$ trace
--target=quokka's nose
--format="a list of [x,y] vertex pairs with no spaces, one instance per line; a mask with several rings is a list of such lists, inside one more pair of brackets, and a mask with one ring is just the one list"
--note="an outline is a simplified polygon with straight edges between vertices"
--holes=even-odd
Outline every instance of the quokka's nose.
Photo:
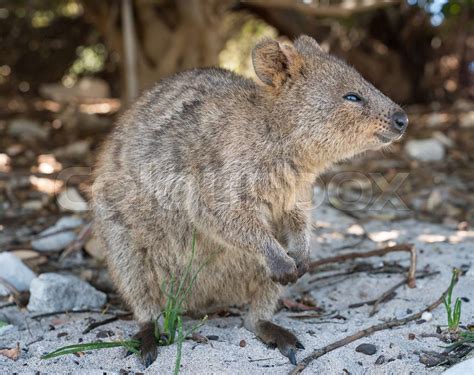
[[403,133],[407,127],[408,123],[408,118],[405,112],[401,111],[399,111],[394,113],[391,117],[391,126],[394,131],[401,133]]

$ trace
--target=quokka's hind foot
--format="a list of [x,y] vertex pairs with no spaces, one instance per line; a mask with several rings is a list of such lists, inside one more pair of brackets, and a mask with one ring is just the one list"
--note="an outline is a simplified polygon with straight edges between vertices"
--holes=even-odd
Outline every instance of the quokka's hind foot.
[[[153,322],[146,322],[148,323],[141,324],[138,333],[133,336],[133,339],[140,341],[140,346],[139,346],[141,358],[145,366],[148,367],[155,361],[157,357],[158,349],[157,340],[155,336],[155,326]],[[131,352],[127,352],[126,356],[132,353]]]
[[294,334],[286,329],[266,320],[259,320],[255,326],[255,334],[265,343],[271,347],[277,347],[281,353],[290,360],[293,365],[297,365],[296,354],[297,349],[304,349],[304,347]]

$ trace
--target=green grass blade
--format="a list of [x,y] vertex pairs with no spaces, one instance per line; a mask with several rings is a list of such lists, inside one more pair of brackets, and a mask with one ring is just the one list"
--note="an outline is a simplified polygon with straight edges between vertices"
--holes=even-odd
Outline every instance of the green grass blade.
[[177,319],[178,323],[178,330],[177,351],[176,360],[175,364],[174,375],[178,375],[180,371],[181,358],[182,354],[182,348],[183,342],[186,336],[183,333],[183,327],[182,320],[180,316],[179,315]]
[[459,325],[461,318],[461,307],[462,303],[460,298],[458,297],[456,300],[454,308],[453,318],[455,327],[453,328],[457,329]]
[[446,311],[448,324],[448,329],[451,331],[458,331],[459,325],[461,318],[461,306],[462,302],[458,297],[453,307],[452,305],[452,296],[453,290],[458,278],[459,274],[459,269],[453,269],[450,284],[447,292],[443,299],[443,303]]
[[193,230],[192,247],[191,256],[186,267],[185,272],[180,281],[180,282],[176,295],[176,297],[179,301],[181,293],[182,289],[184,286],[191,270],[193,261],[194,261],[196,245],[196,231],[195,229]]
[[139,342],[135,340],[129,340],[127,341],[103,342],[96,342],[77,344],[62,347],[56,350],[41,357],[41,359],[48,359],[63,355],[76,353],[82,351],[102,349],[109,348],[119,347],[123,347],[133,352],[137,353],[138,351]]
[[213,258],[217,255],[219,251],[215,251],[210,255],[205,259],[205,260],[199,267],[192,277],[188,286],[188,287],[180,298],[177,303],[180,308],[182,308],[181,307],[192,288],[195,282],[197,277],[204,267],[208,265]]

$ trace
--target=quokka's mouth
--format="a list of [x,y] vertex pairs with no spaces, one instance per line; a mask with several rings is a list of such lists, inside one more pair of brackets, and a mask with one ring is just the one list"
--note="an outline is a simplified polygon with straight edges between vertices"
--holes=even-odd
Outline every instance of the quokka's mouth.
[[402,134],[397,134],[389,135],[380,133],[376,133],[375,135],[381,142],[386,144],[391,143],[401,138]]

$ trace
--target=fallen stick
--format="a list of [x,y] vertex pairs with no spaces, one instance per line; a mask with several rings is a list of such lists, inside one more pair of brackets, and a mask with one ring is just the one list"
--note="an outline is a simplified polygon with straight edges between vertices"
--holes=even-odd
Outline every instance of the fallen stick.
[[121,310],[108,311],[108,306],[104,309],[90,309],[68,310],[60,310],[51,312],[43,313],[31,316],[30,319],[38,319],[45,318],[57,315],[63,315],[85,313],[95,313],[103,315],[107,314],[112,315],[124,316],[132,314],[130,312]]
[[[369,317],[373,316],[377,311],[378,305],[383,302],[386,302],[392,299],[395,294],[395,291],[402,286],[406,284],[407,279],[405,278],[387,290],[376,299],[355,303],[348,306],[350,308],[357,308],[365,305],[374,306],[369,314]],[[439,274],[439,271],[433,272],[426,272],[418,273],[415,279],[421,279]]]
[[410,266],[408,272],[407,279],[407,283],[410,288],[416,287],[415,275],[416,269],[416,250],[413,244],[401,244],[400,245],[390,246],[383,248],[361,253],[359,252],[354,252],[326,258],[311,262],[309,265],[309,272],[314,271],[318,267],[325,264],[342,262],[346,260],[360,258],[365,258],[377,256],[382,256],[394,252],[410,252]]
[[294,375],[299,374],[313,361],[332,351],[362,338],[367,337],[376,332],[404,325],[412,321],[420,319],[423,313],[432,311],[441,304],[448,293],[451,287],[457,283],[459,277],[456,277],[454,283],[434,302],[420,311],[402,319],[395,319],[366,328],[324,347],[316,350],[301,361],[289,374]]
[[19,307],[25,307],[28,301],[29,296],[29,292],[23,293],[19,292],[15,286],[2,277],[0,277],[0,285],[2,285],[6,288],[13,299],[14,303]]
[[333,278],[341,277],[346,276],[351,276],[359,273],[378,274],[382,273],[393,274],[402,273],[407,271],[407,268],[399,266],[398,267],[385,265],[382,267],[377,267],[377,268],[373,266],[369,267],[365,267],[365,263],[362,268],[362,264],[355,265],[357,266],[352,267],[347,271],[317,277],[308,281],[308,284],[318,283],[318,282]]
[[83,227],[79,233],[76,239],[69,245],[67,247],[63,252],[60,257],[60,260],[63,260],[71,254],[81,249],[91,234],[92,232],[92,222],[87,222]]
[[82,334],[86,334],[93,330],[94,329],[99,327],[113,322],[116,321],[121,318],[127,317],[132,315],[131,311],[130,313],[120,314],[114,315],[113,317],[105,319],[104,320],[92,323],[83,331],[82,330]]
[[38,314],[30,317],[32,319],[39,319],[53,316],[58,315],[66,314],[66,315],[70,314],[87,313],[102,313],[102,311],[100,310],[84,309],[80,309],[78,310],[61,310],[45,313]]

